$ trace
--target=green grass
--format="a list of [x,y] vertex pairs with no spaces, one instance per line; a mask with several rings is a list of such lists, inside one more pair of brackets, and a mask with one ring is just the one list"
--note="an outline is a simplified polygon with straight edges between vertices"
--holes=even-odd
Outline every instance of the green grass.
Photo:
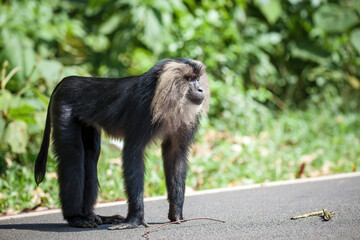
[[[357,128],[360,124],[360,114],[347,114],[339,115],[327,110],[317,111],[311,109],[304,111],[287,111],[277,115],[269,114],[260,114],[257,122],[249,119],[240,119],[244,124],[237,125],[229,131],[224,130],[223,125],[225,120],[218,118],[213,121],[203,119],[202,126],[191,152],[187,182],[187,187],[196,190],[281,180],[292,179],[298,177],[310,177],[357,171],[360,167],[360,133]],[[58,206],[58,189],[56,179],[56,165],[53,159],[48,160],[46,180],[37,188],[33,178],[32,163],[25,167],[14,161],[0,180],[0,212],[7,213],[20,211],[26,208],[31,208],[42,202],[42,206],[53,207]],[[108,139],[104,139],[98,173],[101,188],[99,192],[99,201],[125,199],[124,188],[121,173],[121,151],[110,143]],[[165,195],[166,191],[160,149],[158,145],[151,146],[147,152],[146,167],[145,196]],[[305,166],[304,171],[300,172],[301,164]]]

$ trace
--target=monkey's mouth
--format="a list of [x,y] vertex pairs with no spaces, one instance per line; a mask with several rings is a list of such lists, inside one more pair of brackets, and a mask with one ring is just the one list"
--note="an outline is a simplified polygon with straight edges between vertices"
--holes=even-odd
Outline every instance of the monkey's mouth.
[[187,97],[190,101],[192,103],[196,105],[198,105],[202,104],[203,101],[205,97],[205,94],[202,92],[196,92],[190,91],[189,93],[188,91]]

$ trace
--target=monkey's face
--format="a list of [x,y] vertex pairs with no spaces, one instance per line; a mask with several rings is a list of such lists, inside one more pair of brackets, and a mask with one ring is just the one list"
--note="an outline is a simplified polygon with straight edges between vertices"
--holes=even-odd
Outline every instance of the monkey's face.
[[201,85],[198,77],[194,77],[196,78],[188,78],[189,84],[189,89],[187,93],[187,97],[190,102],[197,105],[200,105],[203,101],[205,97],[205,95],[203,87]]
[[207,76],[205,70],[205,65],[199,61],[188,59],[181,59],[177,60],[164,60],[165,63],[160,70],[154,97],[151,104],[151,108],[153,116],[152,123],[158,122],[165,126],[167,133],[177,131],[180,126],[186,126],[190,127],[197,123],[197,121],[200,115],[207,112],[209,108],[210,90]]

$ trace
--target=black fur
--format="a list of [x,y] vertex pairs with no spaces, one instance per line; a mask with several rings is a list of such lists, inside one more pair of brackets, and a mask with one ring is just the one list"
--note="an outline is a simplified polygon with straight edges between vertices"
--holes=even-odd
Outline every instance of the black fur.
[[[42,145],[35,166],[35,179],[37,184],[44,180],[48,152],[50,131],[52,129],[52,139],[55,153],[58,163],[58,179],[60,187],[60,199],[64,218],[74,227],[95,227],[103,222],[105,218],[94,215],[94,205],[96,201],[98,189],[97,168],[97,163],[100,151],[100,129],[104,130],[108,135],[116,137],[123,137],[125,142],[123,152],[123,170],[129,207],[127,217],[123,223],[127,227],[135,227],[144,223],[143,185],[145,168],[144,163],[144,152],[147,145],[160,131],[161,124],[152,122],[153,117],[150,108],[155,92],[158,78],[163,70],[165,64],[171,61],[178,61],[192,66],[195,74],[199,74],[201,70],[195,63],[186,59],[164,60],[160,62],[147,72],[141,75],[123,78],[100,78],[71,76],[63,79],[57,86],[51,96]],[[182,211],[184,196],[187,165],[188,150],[196,132],[197,124],[192,127],[182,127],[174,134],[170,136],[164,136],[162,147],[166,180],[168,191],[168,199],[170,204],[169,219],[175,221],[183,218]]]

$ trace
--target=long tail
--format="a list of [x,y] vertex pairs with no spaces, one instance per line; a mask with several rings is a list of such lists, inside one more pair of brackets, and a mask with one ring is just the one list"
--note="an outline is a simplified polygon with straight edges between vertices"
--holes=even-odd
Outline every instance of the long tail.
[[35,180],[38,186],[41,182],[42,182],[45,176],[47,159],[49,146],[50,140],[51,125],[50,124],[50,115],[49,113],[50,103],[47,112],[47,114],[45,128],[43,136],[43,139],[39,153],[36,160],[34,172],[35,172]]

